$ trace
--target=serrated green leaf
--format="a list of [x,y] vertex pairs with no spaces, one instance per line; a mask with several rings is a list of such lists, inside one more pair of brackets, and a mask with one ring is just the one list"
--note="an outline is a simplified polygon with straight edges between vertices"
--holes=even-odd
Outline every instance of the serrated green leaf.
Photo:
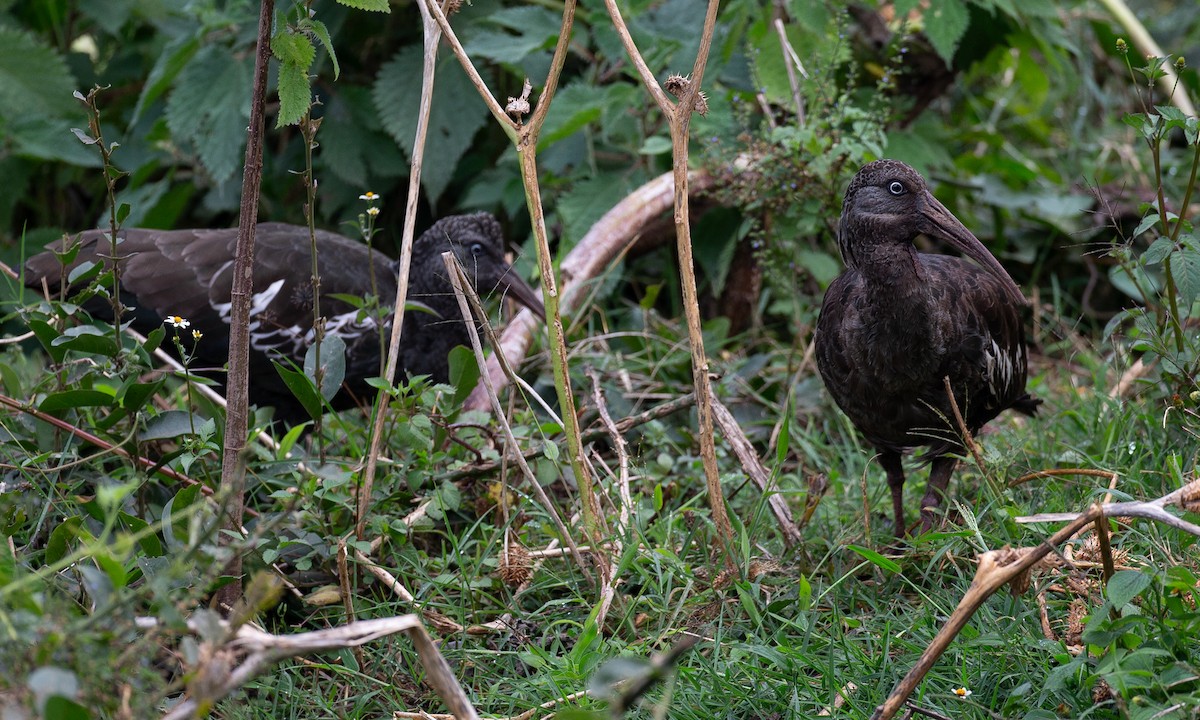
[[390,9],[388,0],[337,0],[338,3],[355,9],[374,12],[390,13]]
[[470,56],[489,59],[499,63],[519,64],[533,53],[551,47],[558,37],[561,27],[561,19],[558,14],[545,8],[533,6],[524,6],[498,10],[487,16],[486,21],[502,30],[485,30],[474,34],[464,41],[464,46]]
[[629,188],[622,182],[610,176],[602,176],[583,180],[574,184],[569,191],[562,193],[559,197],[557,205],[558,213],[563,223],[563,236],[559,250],[562,256],[576,245],[595,223],[618,202],[627,195]]
[[959,0],[932,0],[930,7],[924,14],[925,26],[924,31],[934,49],[945,62],[947,66],[952,66],[955,53],[969,23],[969,13],[965,5]]
[[539,139],[538,147],[539,151],[562,139],[570,136],[589,124],[600,119],[605,100],[606,89],[597,88],[580,81],[559,90],[547,114]]
[[1149,587],[1153,580],[1152,574],[1137,570],[1124,570],[1114,573],[1107,584],[1106,593],[1109,601],[1114,607],[1119,609],[1129,603],[1142,592]]
[[167,102],[166,113],[167,125],[176,141],[194,147],[202,163],[214,180],[221,182],[230,178],[241,163],[249,114],[250,76],[249,58],[239,59],[224,46],[210,45],[200,50],[179,74]]
[[1144,265],[1152,265],[1160,263],[1168,257],[1175,248],[1175,244],[1168,237],[1161,237],[1156,240],[1142,253],[1141,258]]
[[0,117],[33,117],[43,121],[49,118],[83,118],[82,107],[72,98],[77,84],[64,59],[59,53],[27,33],[7,27],[0,27]]
[[334,47],[328,30],[325,24],[317,20],[313,19],[306,22],[302,27],[306,28],[318,39],[329,56],[333,66],[335,80],[340,77],[340,67]]
[[1176,284],[1181,306],[1188,309],[1200,296],[1200,253],[1191,248],[1186,247],[1171,255],[1169,262]]
[[[421,180],[430,201],[435,204],[453,176],[459,160],[471,145],[475,134],[485,123],[488,113],[476,90],[451,54],[446,54],[438,61],[436,74],[423,171]],[[422,49],[416,45],[401,49],[379,72],[372,90],[374,103],[386,131],[411,158],[422,87]]]
[[280,103],[276,124],[276,128],[299,123],[303,118],[310,107],[311,99],[311,91],[310,78],[306,68],[288,63],[281,63],[278,75],[278,92]]
[[307,71],[311,66],[315,58],[315,47],[307,36],[302,34],[285,31],[277,32],[271,39],[270,44],[273,55],[282,64],[289,64],[298,66]]
[[131,125],[137,121],[145,107],[152,103],[168,90],[178,75],[201,47],[200,37],[190,36],[176,38],[165,45],[146,79],[134,110]]

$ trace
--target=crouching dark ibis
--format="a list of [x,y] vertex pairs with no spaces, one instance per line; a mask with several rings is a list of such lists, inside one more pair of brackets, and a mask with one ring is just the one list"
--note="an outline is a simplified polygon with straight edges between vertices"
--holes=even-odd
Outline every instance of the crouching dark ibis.
[[[218,369],[226,364],[236,229],[146,230],[120,230],[122,300],[136,329],[146,334],[172,315],[186,318],[192,327],[182,335],[186,345],[192,346],[191,330],[199,331],[193,366]],[[501,225],[488,212],[442,218],[413,242],[408,297],[432,310],[405,312],[397,374],[429,375],[434,382],[449,381],[448,352],[456,345],[468,343],[468,335],[440,254],[452,249],[481,294],[503,291],[544,319],[544,309],[534,290],[506,263]],[[291,425],[308,419],[308,414],[289,391],[270,362],[285,357],[300,366],[313,339],[313,297],[311,251],[308,228],[279,223],[261,223],[257,228],[250,324],[251,352],[249,396],[251,403],[276,407],[276,417]],[[326,335],[338,335],[346,344],[346,382],[331,404],[339,410],[371,396],[365,379],[380,375],[381,329],[386,342],[392,318],[377,321],[337,295],[374,296],[389,307],[396,294],[399,263],[362,243],[319,229],[316,238],[321,297],[320,312],[326,319]],[[26,285],[40,291],[44,285],[56,293],[64,281],[64,269],[56,253],[77,240],[72,237],[50,245],[26,263]],[[110,248],[106,231],[94,230],[79,235],[80,251],[65,273],[85,262],[106,263]],[[111,321],[111,303],[94,297],[85,307],[95,316]]]
[[[829,394],[878,453],[891,490],[896,536],[905,534],[901,454],[924,446],[932,463],[921,512],[923,530],[931,529],[964,442],[947,396],[944,378],[948,378],[966,427],[973,434],[1009,407],[1032,416],[1040,402],[1026,392],[1027,351],[1021,315],[1026,302],[1016,283],[979,240],[930,193],[923,178],[907,164],[884,159],[863,166],[846,190],[838,235],[839,249],[847,269],[831,283],[825,295],[815,335],[816,362]],[[979,264],[957,257],[919,253],[913,243],[920,234],[949,244]]]

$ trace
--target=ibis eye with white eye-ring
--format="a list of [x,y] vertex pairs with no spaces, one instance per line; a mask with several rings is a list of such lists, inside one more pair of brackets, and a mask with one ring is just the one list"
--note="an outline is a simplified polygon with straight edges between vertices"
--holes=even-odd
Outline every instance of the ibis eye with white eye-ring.
[[894,180],[889,184],[888,188],[890,192],[894,195],[900,195],[904,193],[905,189],[904,185],[899,181]]

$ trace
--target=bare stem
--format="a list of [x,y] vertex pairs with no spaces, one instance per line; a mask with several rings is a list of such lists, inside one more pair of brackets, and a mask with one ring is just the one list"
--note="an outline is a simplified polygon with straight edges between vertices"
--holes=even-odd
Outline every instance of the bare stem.
[[[417,205],[420,191],[420,177],[432,103],[438,45],[442,31],[431,15],[425,2],[417,2],[421,12],[424,37],[423,81],[417,126],[412,154],[409,183],[403,229],[394,309],[384,377],[388,387],[394,383],[397,367],[408,288]],[[371,440],[359,489],[357,508],[356,536],[363,539],[382,442],[382,436],[389,396],[381,391],[377,395],[374,407]],[[440,14],[440,8],[432,1],[428,4]]]
[[[248,428],[249,326],[250,299],[253,292],[253,265],[255,236],[261,180],[268,61],[271,54],[269,38],[273,20],[274,0],[261,0],[250,116],[244,167],[240,213],[231,295],[227,398],[228,402],[223,454],[221,487],[227,503],[225,527],[229,532],[220,534],[222,543],[227,545],[232,537],[237,537],[242,525],[245,466],[243,456]],[[224,573],[235,579],[218,590],[217,598],[220,606],[232,608],[242,594],[242,566],[240,552],[234,551]]]

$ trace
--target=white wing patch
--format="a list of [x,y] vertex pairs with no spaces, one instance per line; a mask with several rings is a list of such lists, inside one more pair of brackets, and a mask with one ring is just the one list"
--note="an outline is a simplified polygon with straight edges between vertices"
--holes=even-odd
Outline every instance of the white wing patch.
[[[302,360],[308,347],[315,339],[313,328],[294,325],[283,327],[265,322],[262,317],[284,286],[285,279],[279,279],[263,290],[252,295],[251,300],[249,329],[251,349],[275,356],[286,356],[298,361]],[[358,309],[327,318],[325,325],[325,336],[336,335],[351,345],[352,340],[364,334],[378,332],[379,324],[374,317],[365,316],[360,321]],[[231,302],[223,303],[210,303],[223,322],[230,324]]]
[[992,398],[997,401],[1007,396],[1009,390],[1013,385],[1018,367],[1023,369],[1025,365],[1025,349],[1022,343],[1017,345],[1015,355],[1004,351],[993,338],[988,337],[989,344],[983,351],[984,369],[984,377]]

